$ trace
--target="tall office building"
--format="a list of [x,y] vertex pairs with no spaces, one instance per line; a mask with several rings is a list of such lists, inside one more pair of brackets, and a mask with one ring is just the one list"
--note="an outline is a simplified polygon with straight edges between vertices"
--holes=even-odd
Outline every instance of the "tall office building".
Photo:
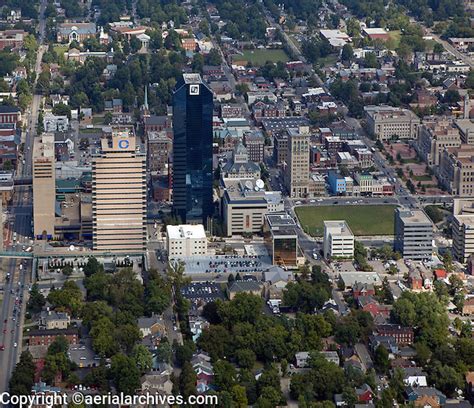
[[173,129],[174,133],[173,148],[173,209],[176,215],[179,215],[183,223],[197,222],[207,225],[207,219],[213,215],[212,184],[212,139],[213,95],[211,90],[203,83],[199,74],[183,74],[182,78],[178,83],[173,96]]
[[34,229],[34,235],[36,239],[50,238],[54,237],[55,213],[56,200],[55,196],[56,192],[55,179],[55,163],[54,134],[46,133],[36,139],[35,137],[33,151],[33,207]]
[[463,263],[467,262],[470,256],[474,255],[474,199],[471,198],[467,199],[453,199],[453,206],[452,230],[453,240],[453,255],[458,261]]
[[93,249],[100,251],[125,252],[137,253],[145,250],[146,240],[146,165],[145,154],[137,143],[131,128],[114,128],[111,137],[104,137],[101,141],[101,150],[99,155],[94,158],[92,167],[93,177],[92,205],[93,217]]
[[309,151],[310,135],[307,128],[302,127],[299,129],[294,129],[292,128],[287,130],[288,140],[287,164],[285,170],[284,177],[287,190],[292,198],[303,198],[308,196],[309,190],[309,165],[310,167],[309,158],[310,158]]
[[395,250],[401,252],[404,258],[415,260],[420,260],[431,259],[432,255],[433,227],[432,223],[424,211],[417,209],[397,208],[395,214]]

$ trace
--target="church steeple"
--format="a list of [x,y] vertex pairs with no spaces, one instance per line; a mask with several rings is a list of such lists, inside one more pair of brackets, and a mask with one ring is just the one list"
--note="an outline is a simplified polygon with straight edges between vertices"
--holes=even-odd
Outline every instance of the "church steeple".
[[148,90],[148,85],[149,84],[145,85],[144,94],[144,102],[141,108],[141,112],[142,118],[145,118],[150,117],[150,113],[148,103],[148,93],[147,88]]

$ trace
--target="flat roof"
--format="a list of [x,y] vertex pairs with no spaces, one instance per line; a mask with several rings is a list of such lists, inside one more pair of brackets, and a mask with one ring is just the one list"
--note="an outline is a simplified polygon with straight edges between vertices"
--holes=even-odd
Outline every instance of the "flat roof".
[[273,214],[267,214],[266,217],[271,228],[286,227],[292,227],[292,226],[296,227],[296,224],[294,220],[289,214],[285,213],[277,213]]
[[184,225],[167,225],[167,234],[168,238],[173,239],[201,239],[206,238],[205,230],[202,224],[193,225],[188,224]]
[[399,208],[397,209],[400,219],[405,223],[419,223],[432,224],[431,220],[428,217],[424,211],[417,209]]
[[385,29],[381,28],[364,28],[363,31],[367,34],[388,34],[388,33]]
[[185,73],[184,75],[183,73],[183,77],[185,84],[199,84],[203,82],[199,73]]
[[331,221],[324,221],[324,226],[326,231],[330,232],[331,234],[336,235],[354,236],[349,226],[345,220],[335,220]]

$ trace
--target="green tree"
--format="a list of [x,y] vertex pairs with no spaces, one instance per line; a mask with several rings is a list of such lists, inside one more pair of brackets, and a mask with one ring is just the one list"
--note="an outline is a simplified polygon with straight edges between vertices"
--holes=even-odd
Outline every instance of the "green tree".
[[353,49],[351,45],[346,43],[342,49],[341,56],[341,60],[344,62],[349,62],[353,59],[354,55]]
[[387,373],[390,366],[389,355],[388,351],[387,350],[384,346],[380,345],[380,346],[376,348],[374,355],[374,361],[375,367],[379,373],[385,374]]
[[135,394],[140,385],[140,371],[135,363],[134,359],[123,354],[119,353],[112,357],[111,362],[110,374],[113,381],[118,392],[123,392],[124,394],[131,395]]
[[31,288],[30,295],[27,306],[27,311],[30,313],[39,313],[42,309],[46,302],[46,301],[44,297],[41,293],[38,288],[38,284],[34,283]]
[[132,353],[132,357],[135,362],[135,364],[139,369],[142,374],[148,372],[152,367],[152,355],[146,346],[138,344],[134,346]]
[[14,369],[10,378],[9,383],[9,390],[12,395],[31,395],[31,390],[34,384],[34,380],[36,367],[31,354],[29,351],[23,351],[20,356],[20,360]]

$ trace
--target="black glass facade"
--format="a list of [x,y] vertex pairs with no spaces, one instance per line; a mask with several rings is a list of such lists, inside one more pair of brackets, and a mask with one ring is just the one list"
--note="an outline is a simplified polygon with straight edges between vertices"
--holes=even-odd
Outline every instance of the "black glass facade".
[[184,74],[182,79],[177,84],[173,97],[173,129],[174,133],[173,152],[173,209],[176,215],[179,215],[183,223],[190,222],[201,222],[206,226],[207,220],[213,214],[212,191],[212,136],[213,96],[212,91],[204,84],[198,74]]
[[291,266],[296,265],[297,255],[297,239],[292,237],[284,237],[286,238],[275,237],[273,244],[273,253],[274,263],[284,266]]

